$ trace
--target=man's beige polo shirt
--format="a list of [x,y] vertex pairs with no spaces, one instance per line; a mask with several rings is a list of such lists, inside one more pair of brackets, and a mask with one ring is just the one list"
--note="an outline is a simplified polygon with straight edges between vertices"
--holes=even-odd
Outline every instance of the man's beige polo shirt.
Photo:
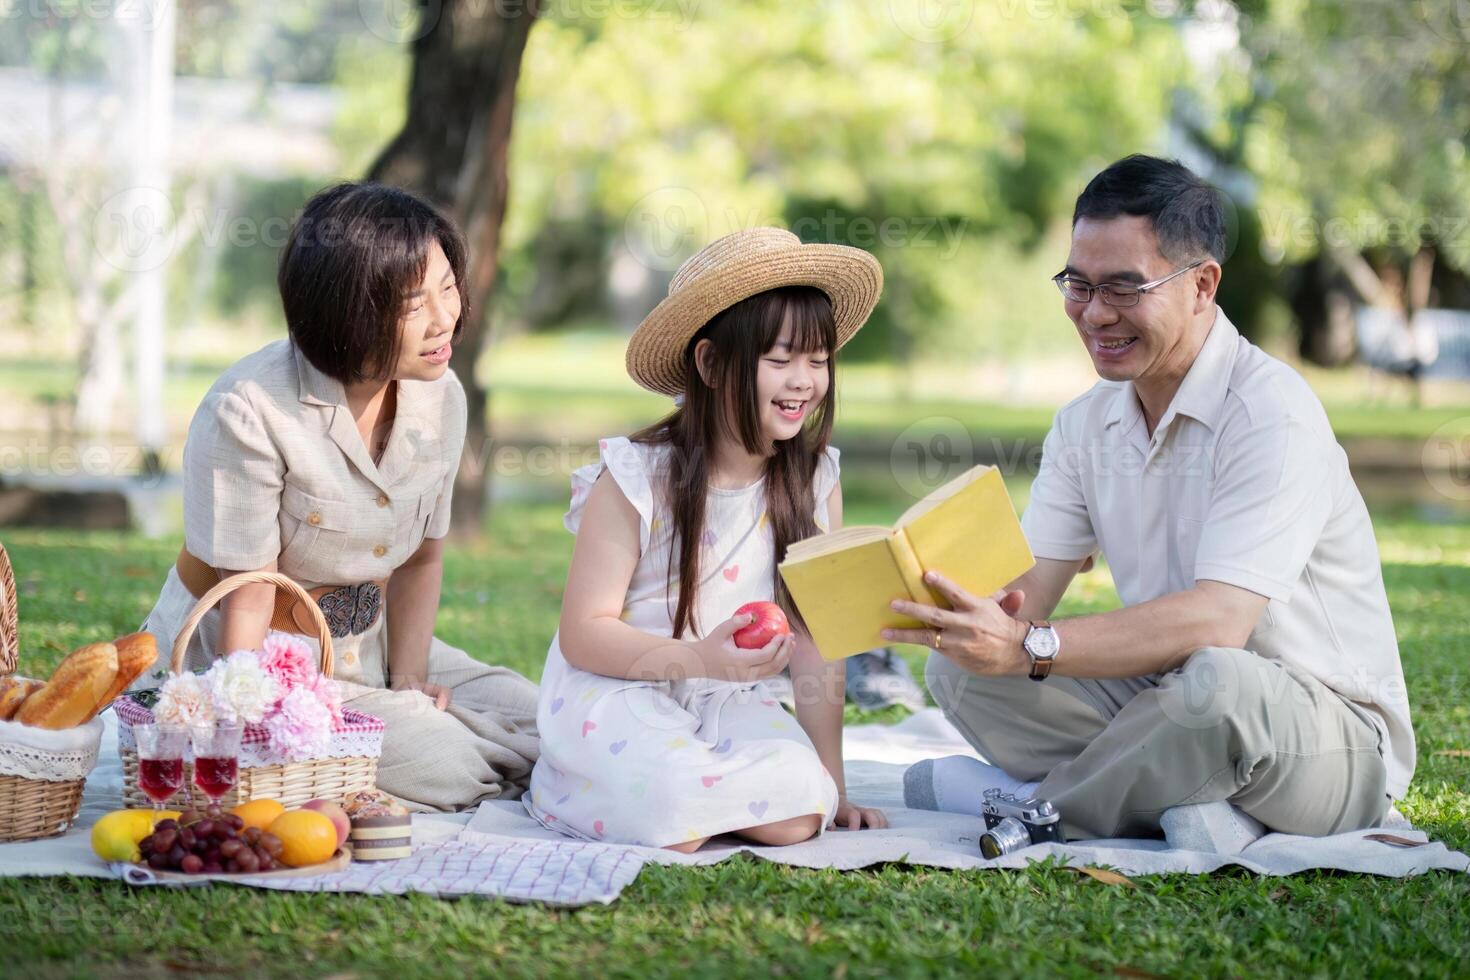
[[1075,561],[1101,549],[1126,607],[1213,580],[1247,589],[1271,600],[1245,647],[1263,657],[1297,664],[1357,706],[1382,732],[1390,795],[1401,798],[1415,769],[1415,745],[1398,649],[1370,517],[1319,400],[1300,374],[1242,338],[1223,312],[1219,312],[1204,345],[1150,439],[1132,382],[1101,382],[1059,411],[1044,444],[1043,457],[1022,524],[1036,557]]

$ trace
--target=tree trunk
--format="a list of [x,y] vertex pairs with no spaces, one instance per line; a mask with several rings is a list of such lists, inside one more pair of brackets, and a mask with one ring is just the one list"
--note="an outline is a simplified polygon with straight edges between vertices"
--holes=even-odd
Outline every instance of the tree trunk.
[[536,3],[493,4],[472,0],[447,0],[425,6],[420,16],[435,18],[432,24],[422,23],[414,47],[407,116],[404,126],[369,169],[367,178],[403,187],[429,199],[454,217],[465,231],[471,256],[466,291],[472,315],[466,317],[463,335],[450,362],[467,391],[469,416],[465,452],[456,482],[452,519],[457,532],[475,532],[482,524],[489,479],[488,394],[473,370],[488,336],[488,312],[496,280],[500,231],[507,203],[508,157],[516,83],[526,41],[536,13]]
[[123,380],[122,351],[117,317],[108,308],[100,294],[100,289],[95,279],[85,283],[76,298],[74,307],[82,338],[78,359],[78,376],[72,425],[75,434],[87,445],[102,443],[114,420],[114,411]]
[[1352,359],[1355,346],[1353,310],[1356,288],[1350,283],[1339,264],[1320,253],[1293,271],[1289,302],[1300,330],[1298,351],[1304,360],[1321,366],[1334,367],[1344,365]]

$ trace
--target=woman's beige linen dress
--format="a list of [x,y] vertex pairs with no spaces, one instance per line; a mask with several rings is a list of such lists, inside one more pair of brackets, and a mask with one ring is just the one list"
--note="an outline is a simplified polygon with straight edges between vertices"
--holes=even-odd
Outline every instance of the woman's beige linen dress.
[[[185,548],[213,569],[255,569],[276,560],[279,570],[308,589],[385,580],[426,540],[448,533],[451,493],[465,437],[466,405],[463,389],[452,371],[436,382],[399,381],[395,421],[380,460],[374,464],[348,410],[342,384],[314,368],[286,339],[242,359],[219,378],[194,414],[183,453]],[[335,641],[335,675],[351,708],[382,718],[386,727],[377,785],[419,811],[461,810],[485,799],[520,797],[538,753],[535,684],[509,669],[485,664],[435,638],[429,656],[429,681],[453,688],[450,706],[442,712],[420,691],[387,691],[387,604],[371,627]],[[196,600],[173,569],[144,628],[157,636],[161,660],[133,686],[159,685],[168,672],[167,653]],[[205,666],[214,653],[220,613],[207,614],[188,647],[188,669]]]

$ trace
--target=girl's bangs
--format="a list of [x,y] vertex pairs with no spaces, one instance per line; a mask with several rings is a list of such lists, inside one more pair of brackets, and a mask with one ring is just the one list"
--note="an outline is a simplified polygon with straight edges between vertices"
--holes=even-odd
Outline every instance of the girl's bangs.
[[792,286],[772,291],[772,298],[777,301],[768,304],[762,326],[762,352],[769,350],[776,343],[788,313],[792,324],[791,352],[804,354],[820,352],[832,353],[836,343],[836,329],[831,303],[826,294],[812,286]]

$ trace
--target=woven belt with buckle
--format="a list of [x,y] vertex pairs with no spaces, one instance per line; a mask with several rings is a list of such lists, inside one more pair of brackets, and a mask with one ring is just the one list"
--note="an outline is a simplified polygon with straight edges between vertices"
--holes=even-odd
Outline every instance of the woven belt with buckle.
[[[331,637],[339,640],[352,635],[364,633],[376,624],[382,612],[386,580],[347,585],[318,587],[307,591],[323,612]],[[277,590],[271,629],[314,637],[318,633],[308,609],[290,593]],[[220,580],[219,572],[183,548],[175,565],[180,580],[196,599],[202,596]]]
[[331,634],[335,640],[366,632],[376,623],[382,608],[383,591],[376,582],[366,582],[361,584],[340,586],[320,596],[314,596],[326,619]]

